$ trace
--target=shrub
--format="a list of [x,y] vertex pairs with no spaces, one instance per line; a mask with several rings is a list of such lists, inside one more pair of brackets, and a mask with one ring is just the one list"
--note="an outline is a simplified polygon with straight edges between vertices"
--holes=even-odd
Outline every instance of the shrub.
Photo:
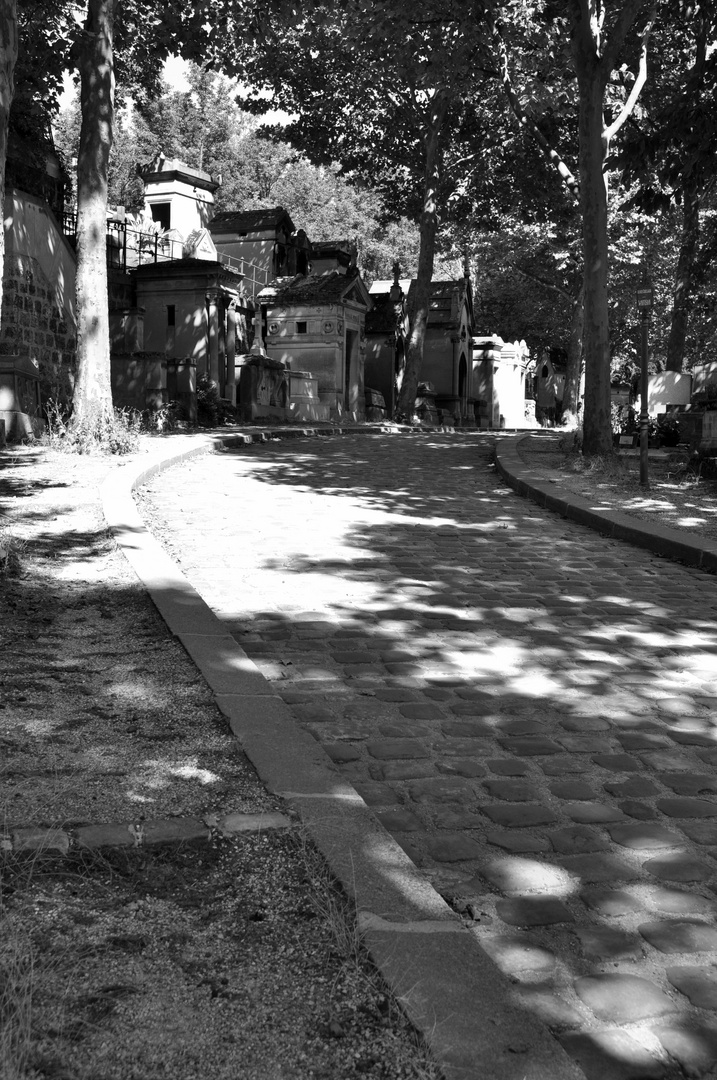
[[197,381],[197,422],[200,426],[209,427],[217,427],[229,422],[233,422],[236,418],[236,410],[220,397],[218,385],[208,375],[204,374]]
[[656,425],[656,433],[660,438],[664,446],[672,447],[677,446],[680,440],[681,433],[679,424],[675,416],[665,415],[658,418]]
[[617,434],[632,435],[639,432],[639,424],[635,411],[632,406],[628,406],[612,402],[611,405],[611,423],[613,434]]
[[180,402],[170,402],[160,405],[157,409],[145,410],[142,414],[142,429],[152,434],[164,434],[176,430],[180,421],[185,419],[185,410]]
[[42,440],[44,444],[56,451],[77,454],[99,453],[121,455],[135,452],[139,447],[139,438],[142,426],[142,415],[133,409],[114,409],[112,414],[102,416],[95,421],[76,425],[71,424],[69,417],[56,401],[51,401],[46,404],[47,431]]

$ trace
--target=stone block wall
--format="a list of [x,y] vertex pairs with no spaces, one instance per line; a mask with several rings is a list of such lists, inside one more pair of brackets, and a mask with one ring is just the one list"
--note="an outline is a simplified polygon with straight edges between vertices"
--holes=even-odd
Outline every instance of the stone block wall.
[[124,271],[108,268],[108,303],[110,312],[136,306],[136,291],[133,279],[130,275]]
[[76,337],[74,324],[57,302],[55,289],[37,260],[28,255],[15,253],[6,255],[0,328],[0,355],[28,358],[36,361],[39,368],[42,399],[66,399],[72,392],[76,354]]

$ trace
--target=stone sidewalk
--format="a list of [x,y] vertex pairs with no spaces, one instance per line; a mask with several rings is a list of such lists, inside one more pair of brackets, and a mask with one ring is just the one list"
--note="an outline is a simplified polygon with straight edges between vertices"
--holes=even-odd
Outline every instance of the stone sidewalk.
[[[712,733],[717,704],[717,579],[561,519],[511,492],[492,465],[493,435],[468,434],[363,435],[250,445],[237,452],[200,457],[159,475],[144,491],[152,525],[189,579],[287,705],[437,890],[449,901],[503,974],[526,1018],[539,1017],[589,1079],[708,1077],[717,1068],[717,933],[713,885],[717,882],[717,746]],[[475,1025],[483,1023],[485,1001],[470,1001]]]

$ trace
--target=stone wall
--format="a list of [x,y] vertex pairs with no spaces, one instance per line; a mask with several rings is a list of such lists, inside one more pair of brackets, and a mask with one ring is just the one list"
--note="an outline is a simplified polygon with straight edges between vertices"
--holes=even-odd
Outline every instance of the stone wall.
[[58,305],[55,288],[46,276],[38,261],[28,254],[6,254],[3,287],[2,312],[0,323],[0,355],[26,358],[36,361],[39,367],[41,394],[44,402],[50,398],[64,400],[71,394],[73,385],[76,343],[75,327],[65,311]]
[[7,187],[4,209],[5,256],[2,311],[0,323],[0,355],[15,356],[33,361],[39,370],[41,395],[45,401],[51,398],[64,400],[71,394],[76,358],[75,285],[75,255],[50,208],[43,200],[13,187]]
[[136,290],[131,275],[124,271],[108,268],[108,302],[110,312],[133,307],[136,303]]

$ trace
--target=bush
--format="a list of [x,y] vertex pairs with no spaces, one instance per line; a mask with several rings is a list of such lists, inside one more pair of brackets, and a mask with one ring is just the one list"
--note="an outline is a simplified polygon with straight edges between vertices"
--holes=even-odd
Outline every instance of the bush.
[[142,427],[142,415],[133,409],[114,409],[112,414],[100,417],[94,422],[73,426],[68,415],[57,402],[51,401],[46,404],[47,431],[41,442],[54,450],[65,453],[82,454],[100,453],[118,455],[133,453],[139,448],[139,439]]
[[613,434],[632,435],[639,432],[639,424],[635,411],[632,406],[628,406],[612,402],[611,405],[611,423]]
[[197,423],[201,426],[213,428],[228,423],[234,422],[236,418],[236,410],[220,397],[218,385],[205,373],[197,381]]
[[656,425],[656,433],[661,440],[663,446],[669,447],[673,447],[677,446],[680,440],[681,434],[679,423],[675,417],[669,415],[665,415],[658,418]]
[[142,414],[142,429],[151,434],[165,434],[177,429],[179,422],[186,419],[184,407],[180,402],[171,402],[160,405],[157,409],[146,410]]

